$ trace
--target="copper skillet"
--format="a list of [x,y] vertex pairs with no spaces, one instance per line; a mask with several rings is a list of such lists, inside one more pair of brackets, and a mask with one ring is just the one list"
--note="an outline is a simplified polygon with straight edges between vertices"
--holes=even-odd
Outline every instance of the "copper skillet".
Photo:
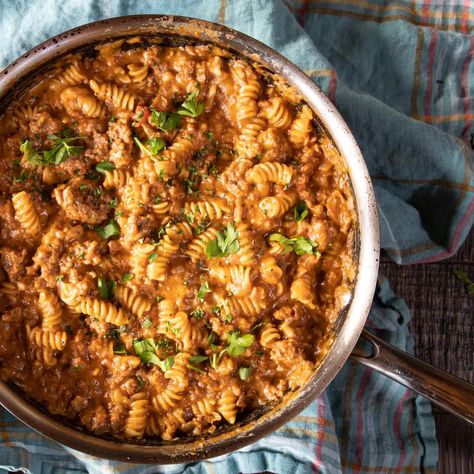
[[[101,42],[134,36],[161,38],[165,44],[209,43],[225,48],[238,55],[260,63],[270,70],[284,77],[287,82],[296,88],[314,110],[347,163],[357,205],[359,228],[358,247],[355,251],[358,263],[358,274],[351,302],[347,310],[339,318],[333,345],[309,382],[301,390],[265,412],[256,414],[236,425],[204,437],[165,442],[121,442],[87,433],[65,420],[56,418],[44,412],[16,389],[0,381],[0,403],[20,420],[49,438],[83,452],[105,458],[132,462],[168,464],[196,461],[228,453],[254,442],[284,424],[308,405],[327,387],[349,357],[381,372],[423,395],[444,408],[474,424],[474,386],[420,361],[384,342],[363,329],[371,305],[377,277],[379,252],[379,233],[376,202],[370,178],[362,155],[349,129],[332,104],[315,84],[297,67],[271,48],[250,37],[218,24],[178,16],[143,15],[116,18],[92,23],[66,32],[48,40],[25,54],[0,73],[0,112],[46,64],[64,55]],[[353,350],[362,332],[373,348],[369,356]]]

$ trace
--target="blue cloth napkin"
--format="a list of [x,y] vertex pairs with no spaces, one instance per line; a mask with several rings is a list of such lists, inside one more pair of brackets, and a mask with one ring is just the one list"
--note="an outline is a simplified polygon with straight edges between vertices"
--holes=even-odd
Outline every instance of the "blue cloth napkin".
[[[220,0],[131,1],[111,0],[21,0],[0,3],[0,31],[3,42],[0,52],[0,66],[4,66],[34,45],[61,31],[98,19],[128,14],[153,13],[186,15],[223,23],[257,38],[279,51],[303,69],[328,94],[350,126],[363,152],[375,185],[379,208],[383,249],[398,263],[427,262],[444,258],[455,252],[471,228],[474,218],[473,152],[471,146],[474,117],[472,103],[474,78],[473,53],[474,6],[422,1],[310,1]],[[84,455],[51,442],[27,428],[4,411],[0,415],[0,469],[19,469],[36,474],[80,472],[97,473],[250,473],[264,471],[279,473],[401,473],[436,472],[437,446],[430,404],[398,384],[367,369],[348,362],[324,394],[298,417],[270,436],[230,455],[187,466],[141,466],[102,460]],[[381,277],[368,323],[381,337],[403,349],[412,350],[412,342],[407,329],[409,313],[405,304],[393,294],[385,278]]]

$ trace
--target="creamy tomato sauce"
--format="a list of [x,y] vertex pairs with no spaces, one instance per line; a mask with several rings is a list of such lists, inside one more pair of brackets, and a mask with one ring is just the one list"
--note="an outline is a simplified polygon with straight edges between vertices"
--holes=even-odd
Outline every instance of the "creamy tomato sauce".
[[0,377],[17,385],[52,413],[65,416],[94,433],[129,438],[155,437],[164,439],[208,433],[227,423],[233,424],[256,409],[271,406],[308,381],[330,345],[335,320],[349,301],[356,270],[353,259],[356,231],[354,204],[346,166],[308,107],[288,85],[222,50],[206,46],[165,47],[132,41],[102,45],[92,54],[70,56],[55,65],[3,113],[0,125]]

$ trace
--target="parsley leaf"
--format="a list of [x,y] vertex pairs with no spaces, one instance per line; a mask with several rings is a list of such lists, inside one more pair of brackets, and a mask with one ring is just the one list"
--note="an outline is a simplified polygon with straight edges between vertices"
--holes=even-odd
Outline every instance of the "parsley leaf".
[[298,255],[310,254],[319,255],[318,244],[307,238],[302,236],[298,236],[290,239],[281,234],[277,233],[274,233],[269,236],[269,242],[276,242],[283,245],[286,253],[293,251]]
[[204,301],[205,297],[205,295],[211,291],[209,287],[209,285],[207,281],[204,281],[201,285],[197,293],[197,296],[198,300],[203,301]]
[[140,141],[138,137],[134,137],[134,141],[143,153],[149,156],[153,159],[155,159],[157,155],[161,150],[165,148],[166,144],[160,137],[153,137],[148,139],[145,144]]
[[101,227],[96,227],[95,229],[97,233],[101,236],[101,238],[105,240],[110,238],[113,237],[120,235],[120,228],[116,220],[114,219],[110,219],[110,220],[105,226]]
[[238,372],[239,374],[240,379],[244,381],[248,381],[250,376],[251,368],[244,367],[240,367]]
[[294,209],[294,217],[295,221],[300,222],[305,219],[305,218],[308,214],[308,209],[306,203],[303,201],[299,201],[296,205]]
[[111,171],[115,169],[116,169],[115,164],[109,161],[102,161],[95,166],[96,171],[101,172],[99,173],[104,173],[107,171]]
[[171,131],[180,125],[181,120],[181,116],[176,113],[157,112],[156,110],[153,110],[151,116],[151,120],[153,124],[157,126],[160,130],[165,131]]
[[253,344],[254,340],[254,335],[250,334],[242,335],[244,336],[239,336],[239,331],[229,332],[228,342],[228,346],[223,350],[232,356],[237,356],[241,355]]
[[48,150],[39,151],[35,150],[30,141],[26,140],[20,145],[20,151],[22,151],[25,159],[33,164],[40,166],[55,166],[62,163],[71,156],[76,156],[81,154],[84,150],[84,146],[74,145],[71,143],[84,138],[82,137],[73,137],[71,129],[66,129],[61,132],[60,136],[53,134],[48,135],[47,137],[54,142],[53,147]]
[[122,282],[126,283],[126,282],[130,281],[134,278],[134,274],[130,273],[125,273],[122,277]]
[[238,241],[238,233],[232,223],[228,223],[227,228],[222,231],[218,232],[216,238],[210,241],[206,247],[206,255],[211,258],[212,257],[222,257],[230,254],[235,253],[240,249],[240,245]]
[[201,308],[197,308],[190,313],[192,317],[198,320],[202,319],[205,313],[203,309]]
[[116,282],[113,280],[107,280],[106,278],[100,277],[99,277],[97,281],[100,299],[109,300],[113,298],[115,293]]
[[200,355],[199,354],[194,356],[189,357],[189,362],[192,364],[198,364],[209,359],[209,357],[208,356]]
[[152,323],[150,319],[146,318],[147,319],[144,319],[142,323],[142,327],[146,329],[151,327],[152,325]]
[[23,154],[25,160],[33,164],[38,166],[43,165],[44,161],[43,157],[41,153],[35,150],[32,144],[29,140],[25,140],[20,146],[20,150]]
[[177,114],[192,117],[196,117],[200,115],[204,110],[204,104],[197,101],[197,97],[200,91],[196,90],[189,94],[186,99],[178,110]]
[[14,178],[13,181],[15,183],[20,183],[24,181],[29,178],[29,173],[26,171],[22,171],[20,175]]
[[113,347],[113,352],[116,354],[123,355],[127,355],[125,344],[121,341],[117,342],[116,342]]
[[174,356],[170,356],[163,360],[160,359],[156,354],[156,350],[157,346],[152,338],[148,338],[140,341],[136,341],[132,344],[135,352],[140,358],[144,363],[149,363],[157,365],[164,372],[171,369],[174,364]]

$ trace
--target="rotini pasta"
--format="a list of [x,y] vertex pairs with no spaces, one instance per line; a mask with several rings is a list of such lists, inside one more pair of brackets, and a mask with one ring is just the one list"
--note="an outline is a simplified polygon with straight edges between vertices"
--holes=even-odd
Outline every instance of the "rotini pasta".
[[30,194],[22,190],[21,192],[17,193],[12,196],[12,201],[15,212],[15,216],[21,226],[27,234],[34,237],[34,236],[38,235],[41,230],[41,223],[37,212],[34,205],[33,200]]
[[119,109],[125,109],[131,111],[133,111],[135,107],[135,97],[117,85],[112,83],[98,83],[94,80],[90,80],[89,85],[96,96],[101,100],[108,101],[114,106]]

